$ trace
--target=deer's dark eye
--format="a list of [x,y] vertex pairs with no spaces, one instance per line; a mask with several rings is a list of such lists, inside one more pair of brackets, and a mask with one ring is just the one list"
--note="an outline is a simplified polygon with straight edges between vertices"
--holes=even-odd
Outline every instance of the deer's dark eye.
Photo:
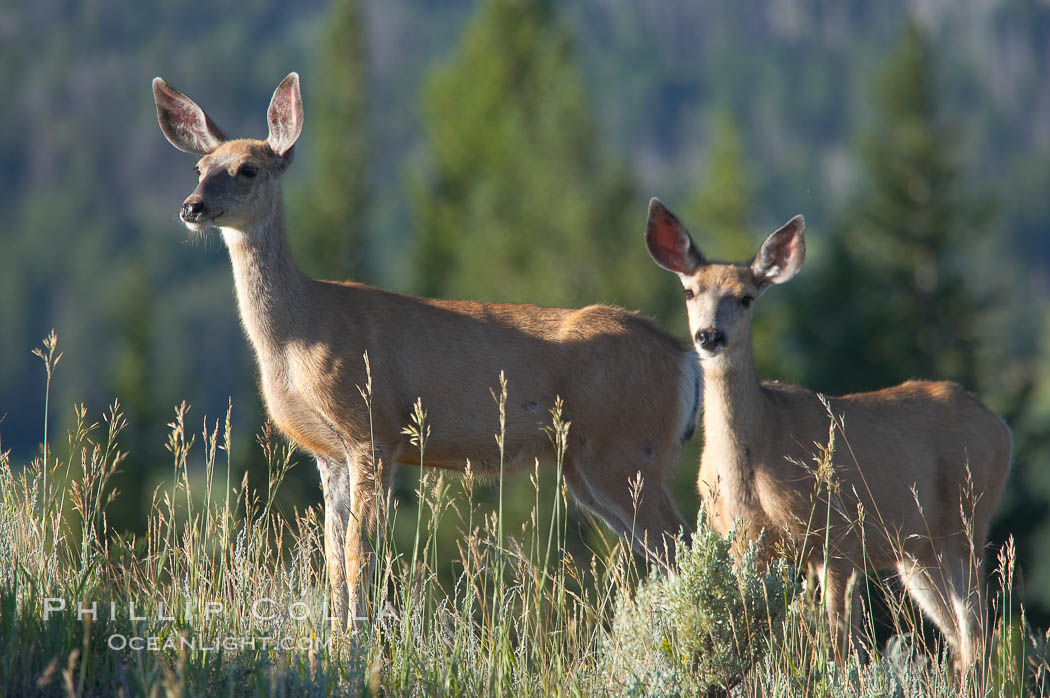
[[685,290],[684,288],[684,293],[687,300],[693,299],[695,295],[693,290],[688,288],[686,288]]
[[740,302],[743,307],[747,308],[751,306],[755,298],[749,295],[747,295],[740,298]]
[[199,166],[194,166],[194,171],[198,177],[201,175],[201,171]]
[[240,177],[241,176],[248,178],[254,178],[258,173],[258,167],[251,163],[246,163],[240,167],[237,173]]

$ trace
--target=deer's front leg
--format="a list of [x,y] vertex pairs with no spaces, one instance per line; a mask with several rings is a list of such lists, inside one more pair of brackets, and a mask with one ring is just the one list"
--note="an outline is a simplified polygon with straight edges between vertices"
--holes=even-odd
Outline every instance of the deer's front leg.
[[331,605],[329,617],[336,619],[333,623],[333,632],[340,632],[347,621],[350,595],[346,579],[345,542],[347,523],[350,518],[352,505],[352,493],[348,468],[346,462],[317,455],[317,460],[325,504],[324,528],[325,532],[325,554],[329,583]]
[[368,616],[366,602],[375,567],[376,559],[385,535],[385,524],[390,501],[393,466],[385,463],[381,455],[384,449],[376,449],[374,459],[372,449],[363,452],[355,453],[349,462],[348,477],[351,502],[344,540],[343,556],[351,627],[366,620]]
[[863,648],[861,642],[863,624],[862,617],[862,598],[864,578],[858,569],[843,560],[833,560],[825,564],[820,577],[823,594],[823,600],[830,627],[835,662],[841,665],[845,664],[851,652],[856,649],[863,658]]

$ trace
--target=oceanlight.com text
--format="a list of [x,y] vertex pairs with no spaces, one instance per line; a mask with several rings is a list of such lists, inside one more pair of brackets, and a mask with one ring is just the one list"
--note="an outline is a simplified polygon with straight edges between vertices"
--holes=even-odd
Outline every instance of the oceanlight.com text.
[[313,652],[331,647],[333,637],[289,637],[257,636],[206,638],[184,635],[169,637],[127,635],[116,633],[108,636],[107,645],[111,650],[120,651],[127,649],[135,651],[196,651],[205,652],[222,650],[227,652],[251,650],[267,651],[272,650]]

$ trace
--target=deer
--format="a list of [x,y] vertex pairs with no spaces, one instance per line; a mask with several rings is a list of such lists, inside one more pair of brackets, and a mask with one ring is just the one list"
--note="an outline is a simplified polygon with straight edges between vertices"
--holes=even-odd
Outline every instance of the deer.
[[[789,282],[799,272],[805,256],[804,219],[798,215],[768,236],[749,263],[735,264],[708,261],[680,220],[655,197],[650,203],[644,237],[655,264],[676,274],[684,289],[689,327],[704,376],[702,419],[703,446],[697,484],[712,527],[724,534],[739,520],[746,526],[745,535],[755,539],[760,531],[800,552],[800,560],[819,581],[836,659],[843,662],[861,626],[861,593],[852,587],[869,571],[895,570],[908,593],[947,639],[960,673],[982,659],[981,562],[989,528],[1010,467],[1013,437],[1006,424],[956,383],[912,380],[883,390],[826,398],[808,389],[759,380],[754,366],[752,333],[753,305],[769,287]],[[830,459],[829,487],[814,488],[816,463]],[[848,447],[833,449],[831,439],[837,435]]]
[[[181,205],[180,218],[197,235],[217,227],[230,256],[239,315],[257,361],[260,389],[268,416],[290,443],[316,460],[324,499],[324,540],[332,625],[351,628],[364,619],[368,584],[375,561],[374,541],[386,523],[386,508],[396,467],[404,464],[462,471],[469,466],[478,477],[500,476],[501,455],[494,437],[498,425],[490,388],[504,370],[509,382],[502,456],[507,475],[554,454],[551,440],[539,426],[559,396],[572,428],[563,455],[563,478],[575,502],[604,522],[650,560],[674,565],[673,536],[690,530],[674,504],[667,484],[681,449],[697,426],[702,388],[700,370],[693,350],[636,312],[599,304],[573,309],[414,297],[357,283],[314,280],[300,271],[290,253],[279,180],[291,164],[304,119],[299,77],[294,71],[277,86],[267,111],[267,139],[229,139],[196,103],[158,77],[152,82],[158,121],[165,138],[178,150],[197,156],[198,185]],[[423,455],[404,432],[418,399],[427,410],[430,433]],[[645,490],[632,498],[631,481],[641,475]],[[373,382],[368,405],[360,388]]]

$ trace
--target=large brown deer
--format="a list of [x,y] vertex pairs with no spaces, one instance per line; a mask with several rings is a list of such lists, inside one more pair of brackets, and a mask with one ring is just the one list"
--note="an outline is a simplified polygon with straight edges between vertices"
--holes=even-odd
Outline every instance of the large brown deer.
[[[686,527],[669,494],[666,484],[683,442],[691,436],[698,419],[701,385],[696,355],[647,319],[618,308],[599,306],[571,309],[416,298],[349,282],[339,283],[309,279],[297,267],[288,249],[279,179],[290,163],[304,121],[298,76],[293,72],[277,87],[268,110],[269,138],[229,140],[197,104],[156,77],[153,84],[159,124],[170,144],[197,157],[198,185],[182,205],[181,218],[194,232],[219,227],[230,254],[240,315],[258,361],[262,394],[271,419],[292,442],[317,458],[325,502],[325,545],[334,616],[354,622],[361,613],[372,555],[370,543],[381,530],[384,507],[396,463],[419,464],[419,453],[403,433],[418,397],[428,411],[431,434],[424,453],[426,465],[461,471],[469,458],[475,473],[498,475],[500,458],[494,436],[500,422],[489,390],[504,370],[509,381],[504,452],[508,471],[551,453],[550,440],[540,427],[557,396],[562,396],[571,431],[563,472],[574,499],[651,556],[669,555],[663,537]],[[357,388],[366,384],[364,352],[368,353],[374,386],[370,412]],[[629,481],[640,471],[645,487],[635,512]]]
[[[752,260],[744,265],[708,262],[679,220],[656,199],[651,201],[644,239],[656,264],[677,274],[685,290],[689,324],[704,372],[703,445],[698,487],[714,527],[725,533],[736,520],[743,520],[752,536],[761,529],[802,551],[802,562],[818,575],[838,657],[843,659],[861,619],[861,590],[849,591],[867,570],[895,569],[912,597],[941,630],[955,651],[957,667],[964,670],[978,660],[984,637],[981,620],[981,561],[989,526],[1009,469],[1012,445],[1010,430],[972,395],[950,382],[911,381],[882,390],[825,399],[806,389],[757,380],[753,359],[752,305],[769,286],[787,282],[799,272],[805,253],[803,218],[797,216],[770,235]],[[812,467],[831,434],[832,418],[841,444],[832,454],[831,487],[815,488]]]

